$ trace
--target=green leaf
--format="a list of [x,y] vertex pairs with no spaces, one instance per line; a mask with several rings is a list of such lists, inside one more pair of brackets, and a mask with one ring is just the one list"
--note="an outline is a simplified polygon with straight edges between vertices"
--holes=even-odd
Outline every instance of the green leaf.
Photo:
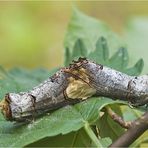
[[80,39],[79,38],[76,42],[72,51],[72,55],[71,58],[74,59],[80,57],[86,57],[87,55],[87,50],[82,40]]
[[87,47],[88,51],[89,52],[93,51],[96,47],[96,43],[98,39],[98,38],[102,37],[106,38],[108,42],[108,46],[110,47],[111,53],[120,47],[125,45],[117,35],[113,33],[109,27],[105,23],[101,21],[91,17],[84,14],[75,7],[74,6],[72,16],[70,20],[64,42],[64,46],[67,47],[72,50],[76,41],[79,39],[83,40],[85,46]]
[[70,64],[72,60],[78,59],[80,57],[86,57],[87,55],[87,50],[82,40],[80,39],[78,39],[75,43],[72,51],[69,50],[69,48],[65,48],[65,58],[64,65],[66,66]]
[[126,42],[129,49],[130,49],[129,51],[130,65],[134,64],[139,58],[143,58],[145,64],[144,68],[143,73],[147,73],[148,65],[147,51],[148,43],[147,38],[148,40],[148,17],[142,17],[138,16],[140,17],[132,17],[126,22],[126,26],[124,28],[124,38]]
[[125,72],[130,75],[134,75],[132,76],[136,75],[135,76],[139,75],[142,71],[144,66],[144,62],[143,59],[139,59],[141,60],[138,60],[136,64],[131,68],[127,69]]
[[98,128],[100,132],[100,136],[103,137],[110,137],[114,142],[116,138],[117,140],[117,137],[121,136],[122,133],[123,135],[124,130],[116,123],[113,121],[107,113],[106,112],[100,120],[99,120],[98,124]]
[[120,48],[110,59],[109,62],[112,68],[116,68],[118,70],[122,70],[126,68],[128,64],[128,54],[126,48],[122,48],[124,47]]
[[65,39],[65,44],[64,42],[65,47],[68,47],[72,49],[77,39],[81,38],[81,39],[85,41],[86,45],[87,46],[89,50],[94,49],[95,46],[93,45],[94,43],[94,39],[96,42],[96,37],[99,36],[95,33],[98,32],[98,27],[101,27],[100,32],[105,32],[109,30],[107,26],[103,23],[92,18],[88,16],[87,16],[81,12],[76,8],[75,9],[74,7],[73,12],[70,22],[68,26],[67,33]]
[[97,42],[96,45],[96,47],[94,51],[90,52],[90,55],[89,53],[88,58],[90,58],[90,59],[98,62],[98,63],[107,65],[107,64],[109,57],[109,51],[106,39],[104,37],[100,37]]
[[[135,66],[132,68],[127,68],[129,60],[127,50],[125,44],[116,34],[112,32],[110,28],[103,22],[99,20],[97,20],[89,16],[87,16],[81,12],[76,8],[74,8],[72,16],[70,22],[68,26],[67,33],[65,39],[64,45],[66,48],[65,54],[66,53],[71,53],[66,55],[71,55],[72,51],[73,51],[73,56],[64,57],[66,58],[66,64],[70,63],[76,56],[76,58],[80,55],[84,56],[81,52],[81,50],[73,50],[74,47],[75,49],[78,40],[81,39],[81,40],[87,49],[87,56],[85,53],[85,56],[97,62],[114,68],[118,70],[126,73],[132,75],[139,75],[141,72],[143,68],[142,62],[140,62],[139,66]],[[109,50],[111,54],[115,52],[116,50],[116,53],[109,60]],[[68,47],[69,50],[67,50]]]
[[99,140],[96,136],[89,124],[88,122],[85,122],[84,128],[86,132],[91,139],[93,143],[96,147],[103,148],[103,146]]
[[145,111],[143,110],[138,109],[140,108],[136,109],[137,108],[133,109],[132,109],[128,106],[123,105],[121,106],[120,107],[120,108],[122,112],[122,116],[125,121],[131,121],[135,120],[141,116]]
[[108,147],[112,142],[112,140],[108,137],[104,138],[101,138],[100,141],[104,147]]
[[91,145],[91,141],[87,134],[86,133],[84,129],[81,129],[75,132],[72,132],[68,134],[64,135],[60,135],[62,134],[52,137],[48,137],[40,140],[29,145],[26,146],[29,147],[90,147]]
[[106,39],[102,37],[100,37],[97,42],[96,47],[96,49],[94,51],[90,52],[88,56],[87,57],[92,60],[96,61],[96,62],[107,66],[115,69],[130,75],[135,75],[135,76],[139,75],[142,71],[144,64],[143,60],[141,59],[132,67],[131,68],[127,68],[129,61],[128,53],[126,48],[122,47],[118,49],[114,55],[110,58],[109,59],[109,54],[110,48],[108,47]]
[[[108,114],[107,112],[104,112],[103,116],[98,120],[97,124],[98,130],[99,128],[101,138],[108,137],[109,137],[113,140],[111,141],[115,141],[120,135],[124,133],[125,130],[118,124],[111,119],[111,118]],[[120,116],[122,117],[122,113],[119,105],[115,104],[114,104],[110,106],[113,110],[115,112]]]
[[92,124],[98,119],[99,115],[99,111],[105,106],[109,104],[116,103],[122,103],[119,101],[114,101],[110,99],[105,98],[99,99],[101,98],[92,98],[84,102],[77,104],[74,106],[68,106],[60,109],[56,111],[49,115],[45,115],[45,116],[37,120],[31,124],[24,125],[16,124],[3,120],[5,119],[0,119],[0,144],[2,147],[7,146],[24,146],[46,137],[54,136],[60,134],[66,134],[73,131],[77,131],[78,130],[84,126],[86,122]]
[[[36,69],[31,71],[25,70],[27,69],[17,68],[13,68],[15,69],[11,69],[7,72],[4,72],[3,79],[0,79],[0,99],[2,99],[5,95],[6,93],[11,92],[15,92],[26,91],[37,85],[41,82],[46,79],[58,70],[57,68],[50,71],[43,69]],[[5,71],[4,69],[3,71]]]
[[[31,144],[27,145],[27,147],[95,147],[95,146],[91,141],[89,137],[86,133],[84,129],[83,128],[75,132],[71,132],[71,133],[64,135],[60,135],[62,134],[52,137],[48,137],[40,140]],[[104,147],[108,147],[112,142],[112,141],[108,136],[107,138],[103,138],[99,139],[100,141],[103,146]]]
[[[101,138],[108,137],[109,137],[114,141],[119,137],[125,132],[125,129],[121,127],[118,123],[114,122],[111,118],[107,113],[106,111],[101,118],[97,121],[97,126],[99,129],[100,134]],[[111,105],[110,106],[114,112],[118,114],[119,116],[123,118],[124,121],[133,121],[140,117],[140,116],[145,112],[137,109],[133,109],[126,105],[120,105],[120,106],[117,104],[113,104]]]
[[72,60],[71,55],[69,48],[65,48],[64,62],[64,65],[67,66],[70,64],[71,60]]

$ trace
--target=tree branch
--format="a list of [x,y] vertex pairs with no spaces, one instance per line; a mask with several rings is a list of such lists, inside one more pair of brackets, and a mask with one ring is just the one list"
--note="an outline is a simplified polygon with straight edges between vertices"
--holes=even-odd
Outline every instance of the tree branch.
[[108,97],[115,99],[121,99],[125,101],[129,101],[132,104],[136,106],[142,105],[148,103],[148,76],[146,75],[137,77],[129,76],[123,73],[93,62],[84,58],[78,58],[80,59],[69,66],[70,67],[63,68],[56,73],[45,81],[27,92],[13,93],[8,93],[2,103],[0,103],[0,106],[4,115],[7,120],[16,121],[23,121],[33,116],[37,116],[46,112],[59,108],[68,104],[72,104],[77,103],[90,97],[94,95]]
[[117,147],[127,147],[131,144],[141,135],[148,129],[148,112],[145,113],[139,118],[133,122],[132,121],[132,126],[120,137],[113,143],[109,146],[110,148]]

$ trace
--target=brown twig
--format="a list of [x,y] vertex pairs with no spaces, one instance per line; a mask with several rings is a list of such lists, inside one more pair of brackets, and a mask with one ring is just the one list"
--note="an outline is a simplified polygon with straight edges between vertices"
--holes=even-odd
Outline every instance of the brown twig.
[[141,135],[148,129],[148,112],[145,113],[139,118],[133,122],[132,121],[132,126],[120,137],[114,142],[109,146],[110,148],[117,147],[127,147],[131,144]]
[[128,129],[132,126],[132,122],[128,122],[124,121],[122,117],[121,117],[113,111],[110,107],[106,107],[107,111],[111,118],[121,126],[124,128]]

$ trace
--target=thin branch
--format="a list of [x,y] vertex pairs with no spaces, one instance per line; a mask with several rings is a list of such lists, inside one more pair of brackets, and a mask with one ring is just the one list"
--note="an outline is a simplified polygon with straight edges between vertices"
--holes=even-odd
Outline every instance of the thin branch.
[[140,136],[147,130],[148,130],[148,112],[145,113],[139,118],[133,122],[132,121],[132,126],[120,137],[113,143],[109,146],[110,148],[117,147],[127,147],[131,144]]
[[124,121],[122,117],[121,117],[113,111],[110,107],[106,107],[107,111],[111,118],[121,126],[124,128],[128,129],[132,126],[132,122],[129,121],[129,122]]

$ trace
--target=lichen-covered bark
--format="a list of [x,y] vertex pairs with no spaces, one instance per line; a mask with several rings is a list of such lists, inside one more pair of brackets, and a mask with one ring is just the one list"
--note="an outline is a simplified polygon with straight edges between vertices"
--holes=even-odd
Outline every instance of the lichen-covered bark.
[[148,102],[148,75],[136,77],[129,76],[113,69],[104,66],[99,64],[97,64],[84,58],[80,58],[76,61],[67,68],[63,68],[47,80],[42,83],[38,86],[35,87],[31,90],[27,92],[13,93],[8,93],[5,98],[0,104],[2,111],[4,115],[7,120],[11,120],[22,121],[30,118],[33,116],[37,116],[44,113],[63,106],[69,104],[73,104],[81,101],[90,97],[94,95],[103,96],[109,97],[115,99],[127,100],[134,105],[142,105]]

